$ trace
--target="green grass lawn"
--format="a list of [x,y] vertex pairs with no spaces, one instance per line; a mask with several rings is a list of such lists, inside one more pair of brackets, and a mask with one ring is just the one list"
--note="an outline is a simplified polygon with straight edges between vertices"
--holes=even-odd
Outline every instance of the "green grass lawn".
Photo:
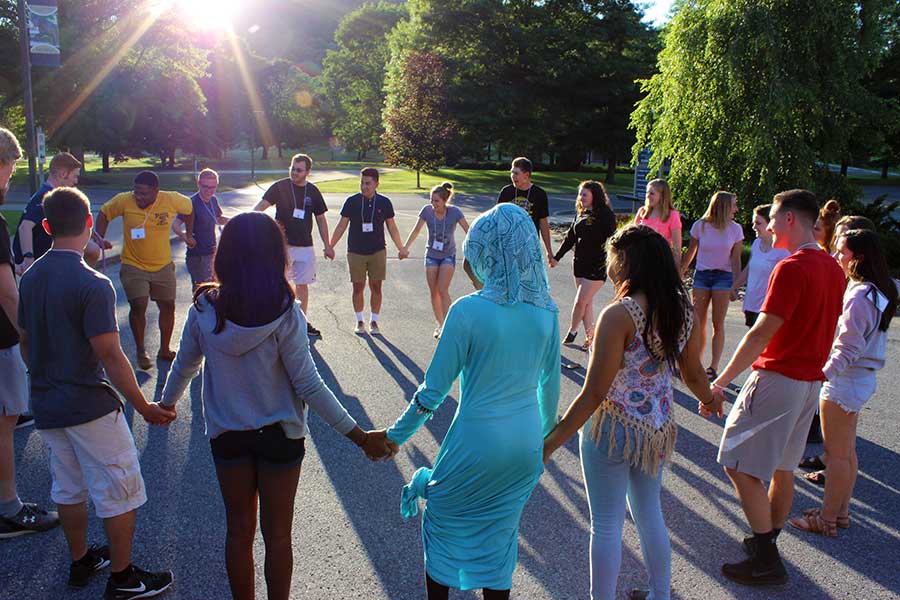
[[18,223],[21,212],[20,210],[0,210],[0,212],[3,216],[7,222],[9,231],[9,235],[12,236]]
[[[497,194],[502,187],[510,183],[509,173],[504,170],[481,170],[439,169],[435,173],[421,173],[421,188],[416,188],[416,173],[412,171],[396,171],[383,174],[380,179],[379,192],[387,194],[394,193],[423,193],[444,181],[449,181],[454,184],[456,192],[468,194]],[[580,172],[535,172],[533,181],[550,193],[559,194],[570,193],[574,199],[579,182],[599,174]],[[352,193],[359,190],[358,178],[353,178],[324,182],[317,185],[322,192],[343,193]],[[619,175],[620,184],[606,186],[610,193],[630,193],[632,188],[630,178],[624,175]]]

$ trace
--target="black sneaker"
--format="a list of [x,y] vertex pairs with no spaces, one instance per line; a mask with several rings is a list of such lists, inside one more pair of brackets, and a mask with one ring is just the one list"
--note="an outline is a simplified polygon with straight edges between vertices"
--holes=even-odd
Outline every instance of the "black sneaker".
[[68,582],[68,586],[79,587],[85,587],[89,582],[92,576],[99,571],[110,565],[109,554],[109,547],[106,545],[91,545],[82,559],[71,563]]
[[104,600],[124,600],[153,597],[163,592],[171,586],[174,578],[171,571],[155,572],[148,572],[131,565],[131,574],[125,582],[117,584],[111,575],[107,583]]
[[565,344],[569,344],[573,343],[577,336],[577,331],[569,331],[563,342]]
[[738,563],[724,564],[721,570],[726,577],[740,584],[753,586],[774,585],[785,585],[788,581],[788,574],[779,556],[769,565],[761,565],[755,556]]
[[28,427],[34,425],[34,417],[31,415],[19,415],[17,421],[15,429],[18,429]]
[[0,539],[11,538],[31,533],[47,531],[59,525],[58,513],[54,511],[45,511],[35,504],[25,502],[22,509],[13,518],[0,518]]
[[650,594],[649,590],[637,589],[631,589],[628,595],[628,600],[646,600]]
[[756,552],[756,541],[754,536],[746,536],[742,541],[741,547],[748,556],[752,557]]
[[307,323],[307,331],[308,337],[322,338],[321,337],[321,332],[312,326],[311,324]]

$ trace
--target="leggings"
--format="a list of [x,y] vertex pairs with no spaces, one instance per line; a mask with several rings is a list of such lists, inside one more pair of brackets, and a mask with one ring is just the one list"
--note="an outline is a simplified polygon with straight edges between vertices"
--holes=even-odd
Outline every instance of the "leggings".
[[[447,600],[449,596],[449,587],[438,583],[433,580],[426,574],[426,588],[428,600]],[[484,600],[508,600],[510,596],[510,590],[495,590],[483,588],[483,596]]]
[[624,445],[624,430],[620,424],[616,426],[616,446],[611,457],[607,452],[610,421],[605,421],[599,445],[590,435],[584,434],[592,429],[592,419],[585,424],[581,433],[580,453],[591,517],[590,563],[591,567],[591,600],[614,600],[622,553],[622,536],[626,507],[630,510],[638,532],[644,561],[650,580],[650,600],[668,600],[670,596],[671,564],[671,547],[661,509],[660,498],[662,466],[656,475],[648,475],[638,467],[632,467],[622,458]]

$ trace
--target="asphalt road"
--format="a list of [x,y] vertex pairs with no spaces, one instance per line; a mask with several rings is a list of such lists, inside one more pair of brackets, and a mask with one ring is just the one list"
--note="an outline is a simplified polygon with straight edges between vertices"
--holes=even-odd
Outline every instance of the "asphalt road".
[[[900,437],[898,357],[900,338],[896,324],[890,332],[888,366],[879,375],[879,391],[862,413],[858,443],[861,471],[852,508],[853,527],[832,540],[785,530],[780,545],[792,580],[783,588],[751,590],[729,582],[718,573],[721,562],[742,559],[738,541],[748,531],[739,504],[715,457],[722,423],[697,416],[692,398],[680,393],[676,410],[680,429],[677,452],[664,477],[664,509],[673,547],[673,598],[845,598],[884,599],[900,596],[900,478],[897,474]],[[453,416],[459,389],[455,389],[438,412],[389,463],[371,464],[356,447],[314,416],[297,498],[295,520],[293,598],[316,599],[424,598],[422,550],[418,518],[404,522],[399,513],[399,490],[417,467],[431,464]],[[319,280],[311,289],[310,319],[324,334],[311,349],[322,376],[363,427],[387,426],[400,415],[423,376],[436,344],[430,335],[434,327],[423,271],[421,237],[410,260],[389,259],[381,337],[355,336],[343,241],[334,262],[319,260]],[[223,560],[224,513],[202,424],[198,378],[179,406],[179,419],[167,428],[149,428],[139,416],[132,421],[150,501],[140,509],[134,552],[134,562],[145,568],[173,568],[177,581],[167,598],[216,600],[230,597]],[[588,598],[588,509],[574,440],[556,454],[526,507],[521,524],[518,566],[514,576],[513,597],[527,600]],[[83,592],[64,589],[68,557],[61,529],[0,542],[0,599],[94,599],[102,596],[105,574]],[[21,498],[49,505],[50,480],[45,449],[36,430],[17,430],[15,440]],[[624,533],[619,595],[646,582],[636,530],[628,520]],[[570,256],[549,274],[564,333],[574,294]],[[179,279],[177,339],[190,301],[190,287],[180,243],[175,248]],[[413,226],[424,196],[394,197],[402,236]],[[579,391],[585,370],[562,370],[561,412]],[[127,353],[133,359],[133,347],[127,327],[127,308],[118,278],[117,266],[108,273],[117,287],[119,320]],[[794,512],[818,504],[822,489],[798,479]],[[165,364],[138,375],[147,396],[158,396],[164,381]],[[728,311],[728,356],[745,330],[737,303]],[[255,204],[257,193],[222,195],[227,213]],[[457,202],[471,220],[491,203],[489,198],[460,197]],[[258,598],[266,598],[262,566],[263,546],[259,535],[255,548]],[[471,292],[466,276],[458,272],[450,289],[454,298]],[[329,223],[336,224],[342,196],[328,194]],[[586,354],[564,346],[564,360],[584,364]],[[101,521],[91,515],[90,540],[103,540]],[[598,310],[611,298],[612,289],[607,284],[596,297]],[[158,341],[155,325],[149,326],[148,349],[154,355]],[[571,208],[571,200],[553,200],[553,211]],[[480,592],[454,592],[452,598],[480,598]],[[155,323],[155,308],[147,321]]]

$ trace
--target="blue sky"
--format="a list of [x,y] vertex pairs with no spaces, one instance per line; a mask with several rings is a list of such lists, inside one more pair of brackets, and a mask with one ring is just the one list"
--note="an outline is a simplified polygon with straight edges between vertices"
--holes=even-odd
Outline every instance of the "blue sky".
[[645,7],[646,20],[656,25],[661,25],[668,19],[666,19],[668,12],[673,0],[645,0],[646,9]]

